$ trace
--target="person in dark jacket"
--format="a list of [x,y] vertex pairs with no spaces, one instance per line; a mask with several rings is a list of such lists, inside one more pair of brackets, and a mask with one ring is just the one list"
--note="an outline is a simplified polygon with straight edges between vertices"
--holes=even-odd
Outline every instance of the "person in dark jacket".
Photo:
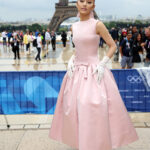
[[146,52],[146,54],[145,65],[143,66],[148,67],[150,66],[150,26],[146,28],[145,31],[146,39],[145,43],[142,44],[142,45],[144,48]]
[[133,44],[136,40],[136,38],[138,34],[138,31],[136,26],[133,26],[132,29],[132,36]]
[[54,31],[52,31],[51,34],[51,39],[52,47],[53,51],[56,50],[56,35]]
[[66,47],[67,35],[64,30],[61,35],[62,39],[61,39],[63,43],[63,46]]
[[142,57],[141,58],[140,55],[142,56],[143,53],[143,49],[141,45],[142,44],[141,35],[142,34],[138,33],[135,38],[135,43],[134,41],[132,51],[133,57],[132,62],[135,63],[140,63],[142,61]]
[[44,51],[46,42],[45,37],[45,30],[43,30],[42,33],[42,48]]
[[132,49],[133,44],[132,37],[132,32],[130,31],[127,32],[127,37],[123,39],[120,45],[120,53],[122,58],[121,61],[121,65],[122,69],[126,69],[126,65],[127,67],[127,69],[131,69],[133,67],[132,58],[133,58]]
[[127,30],[126,29],[122,29],[121,38],[120,36],[119,47],[120,45],[125,38],[126,38],[127,34]]
[[19,38],[17,34],[13,37],[12,42],[12,49],[14,53],[14,59],[18,58],[19,59],[20,59],[19,46],[20,39]]

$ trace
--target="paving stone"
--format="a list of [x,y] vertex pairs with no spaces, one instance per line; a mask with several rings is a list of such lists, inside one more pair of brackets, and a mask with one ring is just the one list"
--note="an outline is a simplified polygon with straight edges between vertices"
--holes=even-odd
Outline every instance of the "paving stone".
[[40,124],[39,128],[42,129],[50,129],[50,126],[52,125],[48,124]]
[[143,123],[139,122],[133,123],[134,125],[134,127],[146,127],[145,123],[141,122]]
[[23,129],[24,125],[23,124],[21,125],[10,125],[10,129]]
[[26,125],[25,124],[24,129],[38,129],[39,125],[38,124],[34,124],[32,125]]
[[7,125],[0,125],[0,130],[2,130],[7,129]]

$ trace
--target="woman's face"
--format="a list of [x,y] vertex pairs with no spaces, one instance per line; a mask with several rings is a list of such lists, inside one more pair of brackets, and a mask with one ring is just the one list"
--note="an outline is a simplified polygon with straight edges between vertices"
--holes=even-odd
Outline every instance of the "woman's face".
[[142,35],[138,34],[137,39],[137,41],[140,41],[141,40],[141,36]]
[[94,10],[95,6],[95,0],[79,0],[77,1],[77,5],[78,11],[81,13],[79,14],[86,15],[90,14],[90,12]]

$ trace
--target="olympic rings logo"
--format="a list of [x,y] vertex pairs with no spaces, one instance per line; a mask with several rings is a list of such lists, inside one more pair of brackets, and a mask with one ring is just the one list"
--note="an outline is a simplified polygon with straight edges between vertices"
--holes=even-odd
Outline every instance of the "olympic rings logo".
[[140,83],[142,82],[142,78],[139,76],[135,76],[137,75],[133,76],[128,76],[127,79],[129,82],[134,84],[135,83],[139,84]]

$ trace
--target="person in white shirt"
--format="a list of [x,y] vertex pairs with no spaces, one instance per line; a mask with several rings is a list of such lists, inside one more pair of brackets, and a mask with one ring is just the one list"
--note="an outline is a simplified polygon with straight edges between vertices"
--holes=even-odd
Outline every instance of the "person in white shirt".
[[31,30],[28,36],[29,48],[29,55],[31,53],[32,45],[32,43],[34,39],[32,31]]
[[2,34],[3,42],[3,46],[6,45],[7,45],[6,39],[7,41],[7,35],[6,31],[3,31]]
[[15,37],[17,35],[17,31],[14,30],[12,36]]
[[47,48],[48,51],[48,47],[49,45],[51,40],[50,33],[49,29],[48,28],[46,34],[45,32],[45,37]]
[[41,61],[40,55],[41,51],[42,43],[41,33],[38,33],[37,42],[37,49],[38,53],[35,59],[37,62],[38,60]]

